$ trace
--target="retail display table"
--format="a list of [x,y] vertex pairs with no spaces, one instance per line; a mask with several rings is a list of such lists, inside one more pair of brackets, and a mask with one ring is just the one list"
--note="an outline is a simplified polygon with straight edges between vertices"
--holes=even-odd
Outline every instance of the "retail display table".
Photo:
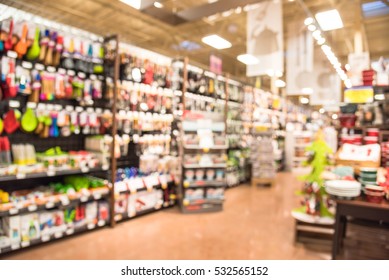
[[346,233],[347,219],[348,216],[353,218],[379,222],[389,222],[389,203],[385,201],[380,204],[372,203],[363,200],[363,198],[359,198],[355,200],[337,200],[336,214],[335,225],[335,230],[333,242],[332,255],[332,259],[336,258],[340,250],[341,245]]

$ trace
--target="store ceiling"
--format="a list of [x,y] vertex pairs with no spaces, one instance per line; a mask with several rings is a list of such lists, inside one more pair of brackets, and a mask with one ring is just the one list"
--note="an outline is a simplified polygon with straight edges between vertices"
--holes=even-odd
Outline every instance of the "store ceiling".
[[[245,66],[236,60],[236,56],[246,52],[246,13],[242,10],[238,9],[231,13],[231,7],[237,8],[251,2],[261,2],[244,0],[240,1],[218,0],[225,5],[214,3],[209,4],[210,0],[159,0],[163,5],[164,14],[170,16],[174,12],[187,17],[181,22],[171,22],[159,20],[147,14],[155,14],[159,9],[150,6],[141,12],[117,0],[62,0],[58,1],[44,0],[2,0],[1,3],[33,13],[49,19],[80,28],[97,34],[104,35],[118,33],[123,41],[173,57],[180,56],[189,56],[191,61],[195,61],[205,66],[209,64],[209,54],[215,54],[221,56],[223,60],[223,70],[239,77],[245,76]],[[370,8],[371,17],[365,18],[362,11],[362,5],[378,1],[366,0],[283,0],[283,5],[285,40],[287,39],[286,26],[292,20],[303,20],[308,16],[299,2],[303,2],[312,14],[321,11],[337,8],[345,25],[342,29],[326,32],[327,39],[338,57],[345,63],[348,54],[354,50],[354,35],[356,30],[361,30],[364,41],[364,48],[369,51],[372,59],[376,59],[380,56],[389,56],[389,14],[384,13],[382,7],[378,5],[378,15],[374,15],[374,3],[364,7]],[[219,51],[211,48],[201,42],[202,37],[213,33],[218,34],[232,43],[232,48]],[[384,0],[379,3],[389,7],[388,0]],[[205,8],[201,5],[212,5]]]

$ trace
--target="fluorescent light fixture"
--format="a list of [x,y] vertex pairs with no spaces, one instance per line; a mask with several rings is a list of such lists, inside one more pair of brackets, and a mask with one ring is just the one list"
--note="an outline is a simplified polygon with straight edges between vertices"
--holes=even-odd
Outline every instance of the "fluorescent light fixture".
[[319,113],[324,114],[326,112],[324,108],[320,108],[319,111]]
[[325,42],[325,38],[319,38],[317,41],[317,42],[319,45],[323,45]]
[[302,88],[302,93],[308,95],[312,94],[313,93],[313,89],[311,88],[305,87],[307,88]]
[[310,17],[309,17],[304,20],[304,24],[307,26],[313,23],[314,21],[314,19]]
[[343,23],[339,13],[336,9],[335,9],[323,12],[321,12],[316,14],[315,17],[323,31],[327,31],[341,28],[343,27]]
[[313,37],[317,40],[319,40],[321,38],[321,34],[320,30],[315,30],[312,34]]
[[278,88],[282,88],[286,86],[286,84],[283,80],[277,79],[275,82],[275,86]]
[[315,25],[311,24],[309,25],[308,26],[308,30],[313,32],[314,31],[317,29]]
[[308,99],[310,98],[305,97],[301,97],[300,99],[300,103],[303,104],[308,104],[310,100]]
[[250,54],[242,54],[237,56],[237,60],[238,60],[243,63],[247,65],[254,65],[259,63],[259,60],[254,56]]
[[283,72],[281,71],[275,71],[275,76],[278,77],[282,77],[283,76]]
[[206,36],[202,38],[202,42],[214,48],[219,49],[224,49],[229,48],[233,45],[230,42],[219,36],[215,34],[207,36]]
[[375,100],[377,100],[381,101],[385,100],[385,95],[383,94],[377,94],[374,96]]
[[118,0],[121,1],[123,3],[132,7],[139,10],[141,7],[141,0]]
[[338,115],[337,114],[333,114],[332,117],[333,121],[334,120],[338,119]]
[[352,87],[352,83],[351,83],[350,79],[348,79],[344,81],[345,85],[347,88],[351,88]]
[[154,2],[153,6],[154,4],[154,7],[161,9],[159,8],[163,8],[164,5],[162,3],[158,2]]

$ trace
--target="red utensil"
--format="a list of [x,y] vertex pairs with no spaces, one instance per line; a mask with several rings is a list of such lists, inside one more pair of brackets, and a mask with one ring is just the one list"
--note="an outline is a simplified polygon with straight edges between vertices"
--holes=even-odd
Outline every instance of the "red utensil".
[[8,36],[5,42],[4,43],[4,47],[6,51],[11,50],[13,46],[13,30],[14,24],[12,19],[11,18],[10,25]]
[[11,134],[17,130],[20,126],[20,124],[16,117],[15,112],[12,110],[11,110],[6,113],[6,114],[3,121],[4,125],[4,130],[9,134]]

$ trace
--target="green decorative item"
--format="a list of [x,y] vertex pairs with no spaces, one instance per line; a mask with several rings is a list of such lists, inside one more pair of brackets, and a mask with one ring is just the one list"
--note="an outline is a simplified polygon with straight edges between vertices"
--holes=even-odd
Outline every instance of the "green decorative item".
[[326,168],[330,163],[328,159],[329,155],[333,153],[332,149],[327,144],[324,140],[323,132],[320,130],[317,134],[314,142],[305,149],[310,155],[308,159],[304,163],[305,166],[312,166],[312,171],[308,174],[299,178],[305,182],[305,186],[301,194],[304,194],[303,206],[295,210],[295,211],[321,217],[332,217],[333,215],[328,209],[327,200],[323,198],[326,194],[324,186],[324,181],[321,175]]

